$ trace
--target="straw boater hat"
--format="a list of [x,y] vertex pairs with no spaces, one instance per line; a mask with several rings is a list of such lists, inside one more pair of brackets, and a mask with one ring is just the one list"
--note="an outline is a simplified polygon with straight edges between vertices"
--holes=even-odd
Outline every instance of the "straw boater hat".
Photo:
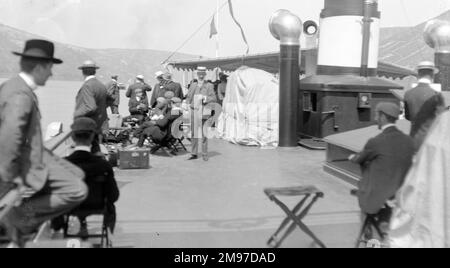
[[197,73],[201,73],[206,74],[207,72],[207,68],[205,67],[198,67],[197,69]]
[[42,40],[38,40],[34,39],[36,40],[30,40],[26,41],[25,47],[22,53],[16,52],[11,52],[15,55],[20,56],[24,58],[36,59],[40,60],[44,60],[53,62],[55,64],[59,64],[63,63],[63,61],[54,57],[54,52],[55,48],[53,43],[48,41]]
[[136,79],[143,81],[145,78],[143,75],[138,75],[137,74]]
[[416,69],[417,71],[424,70],[433,70],[435,74],[439,73],[439,69],[437,68],[436,67],[434,63],[430,61],[422,61],[424,62],[420,62]]
[[159,71],[155,73],[155,78],[161,78],[164,74],[164,72],[160,71]]
[[97,66],[95,62],[91,60],[88,60],[84,62],[83,65],[78,68],[79,69],[81,70],[86,69],[99,69],[101,68]]

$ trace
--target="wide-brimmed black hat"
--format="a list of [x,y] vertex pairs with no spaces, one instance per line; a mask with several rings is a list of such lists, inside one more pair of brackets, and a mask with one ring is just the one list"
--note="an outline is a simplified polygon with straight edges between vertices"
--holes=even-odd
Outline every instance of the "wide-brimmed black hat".
[[22,53],[16,52],[11,52],[15,55],[20,56],[25,58],[29,58],[41,60],[51,61],[56,64],[60,64],[64,62],[63,61],[54,57],[54,54],[55,48],[53,43],[45,40],[41,40],[33,39],[35,40],[30,40],[26,41],[25,47],[23,52]]

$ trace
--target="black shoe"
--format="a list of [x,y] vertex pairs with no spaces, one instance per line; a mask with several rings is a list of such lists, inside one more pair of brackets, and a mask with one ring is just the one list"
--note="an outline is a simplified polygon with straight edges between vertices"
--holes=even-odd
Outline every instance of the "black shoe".
[[161,150],[161,147],[160,146],[156,146],[151,149],[150,154],[152,154],[152,155],[156,153],[160,148]]
[[87,223],[81,223],[80,225],[80,229],[78,235],[81,239],[85,241],[89,239],[89,234],[88,230]]
[[5,226],[3,226],[0,222],[0,239],[1,241],[3,237],[4,239],[7,235],[7,231]]
[[196,155],[191,155],[191,157],[187,160],[189,161],[193,160],[197,160],[198,158],[198,156]]
[[56,232],[58,232],[64,229],[65,227],[65,220],[64,216],[59,216],[61,217],[54,218],[51,222],[51,229]]

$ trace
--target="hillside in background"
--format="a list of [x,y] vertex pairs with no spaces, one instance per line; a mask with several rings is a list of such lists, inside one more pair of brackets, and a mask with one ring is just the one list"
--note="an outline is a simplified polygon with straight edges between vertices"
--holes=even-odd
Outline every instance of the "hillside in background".
[[[64,60],[64,64],[55,66],[53,79],[60,80],[81,80],[81,72],[77,69],[85,60],[90,59],[94,60],[101,68],[98,73],[100,78],[104,80],[109,79],[111,74],[118,74],[120,77],[120,81],[125,82],[131,80],[138,74],[143,74],[148,77],[153,75],[157,71],[162,69],[160,63],[166,59],[172,52],[152,50],[104,49],[87,49],[59,43],[56,43],[56,56]],[[8,77],[17,72],[18,68],[18,58],[10,53],[12,51],[22,52],[25,40],[39,37],[23,31],[0,24],[0,77]],[[198,58],[198,56],[183,54],[176,54],[172,60],[181,60]],[[151,77],[150,81],[154,80]]]
[[[58,43],[56,45],[56,56],[63,59],[66,63],[56,66],[54,70],[54,79],[59,80],[81,80],[81,76],[80,72],[77,68],[84,60],[92,59],[98,63],[101,68],[98,76],[104,80],[108,79],[111,74],[119,74],[121,82],[126,82],[130,81],[138,74],[143,74],[148,77],[161,68],[160,63],[166,59],[171,53],[166,51],[148,50],[108,49],[87,49],[69,45]],[[381,29],[380,44],[380,52],[379,57],[381,61],[396,64],[402,66],[413,68],[422,60],[433,60],[433,50],[426,45],[423,39],[423,30],[426,23],[423,23],[414,27],[401,27],[385,28]],[[21,51],[25,40],[39,37],[23,31],[0,24],[0,77],[8,77],[17,72],[18,68],[18,63],[17,58],[11,54],[11,51]],[[199,56],[180,54],[176,54],[171,60],[187,60],[198,59]],[[450,11],[449,10],[436,18],[450,21]],[[155,81],[151,76],[150,82]]]
[[[380,60],[411,68],[415,68],[420,61],[427,60],[434,61],[434,51],[424,42],[423,33],[426,23],[425,22],[414,27],[398,27],[381,29],[380,37]],[[437,19],[446,20],[450,20],[450,11],[448,11],[435,18]]]

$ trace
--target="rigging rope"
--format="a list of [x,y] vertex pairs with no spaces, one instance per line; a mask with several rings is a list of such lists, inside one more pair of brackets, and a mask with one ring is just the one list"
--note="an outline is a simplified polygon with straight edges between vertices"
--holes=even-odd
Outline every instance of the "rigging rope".
[[[181,46],[176,49],[168,58],[161,63],[161,65],[163,65],[165,64],[176,54],[189,42],[207,25],[211,22],[211,19],[213,19],[217,12],[218,11],[215,11],[197,30],[185,41],[183,42]],[[226,6],[228,5],[228,1],[226,1],[220,6],[219,11],[219,12]]]

